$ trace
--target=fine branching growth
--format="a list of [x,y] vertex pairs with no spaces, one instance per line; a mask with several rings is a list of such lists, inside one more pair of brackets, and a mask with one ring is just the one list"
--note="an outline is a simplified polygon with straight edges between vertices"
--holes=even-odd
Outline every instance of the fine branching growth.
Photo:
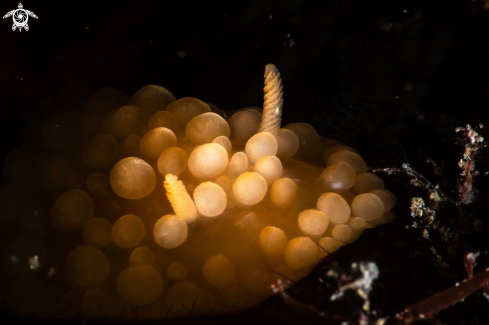
[[[335,256],[326,251],[327,258],[323,261],[327,262],[325,277],[318,279],[323,286],[334,289],[328,301],[332,302],[344,300],[353,309],[355,305],[352,295],[360,299],[363,304],[356,306],[357,310],[348,316],[335,314],[302,302],[290,296],[284,289],[284,282],[290,281],[284,276],[272,286],[274,293],[282,297],[287,305],[291,308],[317,323],[362,325],[373,324],[377,325],[390,324],[408,325],[416,321],[430,320],[438,324],[444,324],[435,318],[438,313],[462,301],[481,288],[486,298],[489,294],[489,267],[474,275],[475,260],[482,254],[464,251],[463,257],[467,278],[442,291],[416,303],[405,307],[396,314],[386,315],[379,304],[371,304],[372,297],[382,294],[380,288],[376,285],[380,272],[377,263],[371,262],[353,263],[349,272],[341,271],[336,262],[330,262]],[[478,191],[474,186],[477,176],[486,176],[488,172],[482,173],[475,167],[482,150],[487,146],[480,132],[485,128],[481,123],[475,130],[470,126],[455,128],[459,136],[456,143],[463,147],[462,157],[457,164],[460,169],[455,190],[451,190],[445,184],[443,192],[440,186],[406,162],[399,168],[386,168],[370,169],[373,173],[393,175],[406,174],[409,178],[409,182],[413,190],[420,188],[425,194],[412,197],[410,201],[410,211],[411,221],[403,221],[406,229],[415,228],[421,230],[420,237],[431,243],[429,250],[433,256],[434,265],[444,272],[451,266],[446,259],[448,255],[459,256],[459,252],[469,247],[459,243],[459,232],[471,233],[479,230],[481,222],[467,207],[478,200]],[[442,176],[444,168],[438,166],[434,160],[428,157],[422,158],[433,167],[435,176]],[[327,283],[326,278],[335,278],[336,284]]]

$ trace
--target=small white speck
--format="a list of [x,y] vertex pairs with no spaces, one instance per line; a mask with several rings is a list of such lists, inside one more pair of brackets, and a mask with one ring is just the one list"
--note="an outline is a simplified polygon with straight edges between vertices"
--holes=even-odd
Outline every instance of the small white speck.
[[37,255],[34,256],[30,258],[28,258],[28,261],[30,265],[30,269],[34,270],[38,268],[39,266],[39,260]]
[[150,40],[150,42],[153,42],[153,40]]
[[272,19],[273,17],[271,14],[269,18]]
[[405,13],[407,13],[407,10],[402,11]]
[[181,58],[185,58],[186,54],[184,51],[179,51],[178,53],[178,57]]
[[421,114],[420,115],[419,114],[417,118],[420,120],[421,120],[425,119],[425,116]]
[[88,24],[85,28],[85,30],[88,30],[89,28]]
[[15,263],[16,261],[17,263],[17,257],[15,256],[11,256],[10,260]]
[[396,99],[398,99],[398,96],[396,96]]
[[23,77],[21,77],[20,80],[23,80]]

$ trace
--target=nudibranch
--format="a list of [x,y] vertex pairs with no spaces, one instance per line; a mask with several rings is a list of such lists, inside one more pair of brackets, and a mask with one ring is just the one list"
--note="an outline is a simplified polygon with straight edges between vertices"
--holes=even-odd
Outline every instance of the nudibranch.
[[255,306],[272,294],[271,286],[277,279],[297,281],[307,275],[322,258],[357,239],[364,230],[391,221],[394,217],[395,196],[384,188],[384,181],[367,171],[367,167],[357,150],[320,136],[309,123],[293,123],[281,127],[283,104],[282,80],[275,66],[270,64],[265,67],[264,108],[249,107],[235,111],[229,118],[216,106],[191,97],[176,99],[165,87],[146,85],[130,97],[115,88],[102,88],[94,93],[83,111],[67,110],[56,112],[44,120],[39,137],[12,150],[6,157],[3,172],[4,184],[0,189],[0,250],[0,305],[10,312],[23,317],[44,318],[77,318],[81,314],[84,319],[143,320],[235,313]]

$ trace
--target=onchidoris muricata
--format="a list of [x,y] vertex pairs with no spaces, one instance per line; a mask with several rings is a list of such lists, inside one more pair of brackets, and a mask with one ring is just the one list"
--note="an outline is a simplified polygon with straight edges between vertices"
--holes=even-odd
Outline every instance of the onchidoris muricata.
[[367,171],[367,166],[357,151],[336,141],[320,137],[312,126],[306,123],[295,123],[280,127],[283,102],[280,74],[273,65],[266,65],[264,109],[250,107],[235,111],[228,119],[216,106],[191,97],[177,99],[165,88],[154,85],[144,86],[131,97],[114,88],[103,88],[94,93],[82,112],[68,110],[54,113],[44,121],[39,136],[11,151],[7,156],[3,172],[4,184],[0,189],[0,275],[0,304],[21,317],[54,318],[75,318],[79,309],[88,319],[145,320],[234,313],[255,306],[272,294],[271,284],[279,279],[296,281],[308,274],[323,257],[356,240],[365,229],[391,221],[394,217],[395,196],[384,188],[384,181]]

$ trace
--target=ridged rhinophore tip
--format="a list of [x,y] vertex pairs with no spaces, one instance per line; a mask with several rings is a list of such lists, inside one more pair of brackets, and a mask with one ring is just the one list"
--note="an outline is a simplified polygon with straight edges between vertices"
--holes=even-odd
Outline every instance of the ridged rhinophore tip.
[[165,177],[165,181],[169,183],[173,183],[177,181],[178,179],[179,178],[175,175],[171,174],[166,174]]
[[165,177],[164,186],[166,190],[166,195],[174,210],[177,217],[184,219],[188,223],[194,222],[198,215],[195,205],[192,199],[186,190],[181,180],[178,180],[178,176],[171,174],[167,174]]
[[266,74],[271,73],[279,73],[278,70],[274,64],[270,63],[266,65],[265,70],[265,77],[266,75]]
[[274,64],[267,64],[265,68],[265,72],[264,101],[262,118],[258,132],[268,132],[277,137],[280,128],[282,111],[283,101],[282,83],[280,74]]

